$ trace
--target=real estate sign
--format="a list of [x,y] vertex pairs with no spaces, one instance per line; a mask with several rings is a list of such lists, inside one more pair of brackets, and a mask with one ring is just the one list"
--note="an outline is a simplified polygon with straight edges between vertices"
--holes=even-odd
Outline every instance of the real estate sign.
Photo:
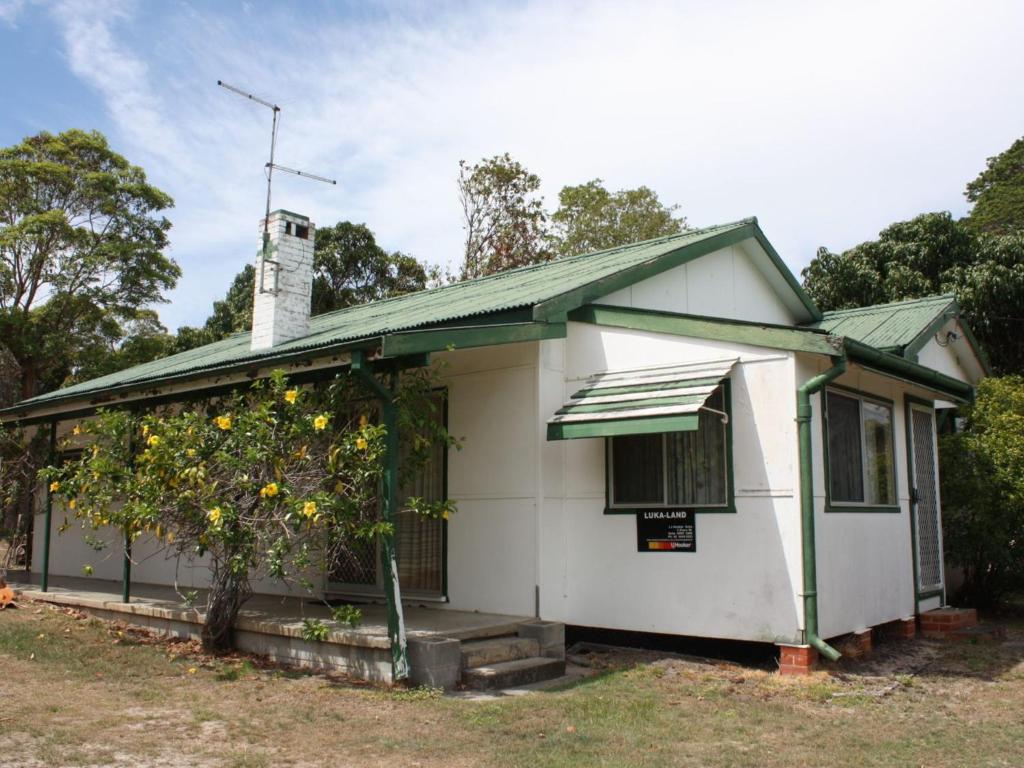
[[696,552],[695,515],[691,510],[643,510],[636,513],[637,536],[638,552]]

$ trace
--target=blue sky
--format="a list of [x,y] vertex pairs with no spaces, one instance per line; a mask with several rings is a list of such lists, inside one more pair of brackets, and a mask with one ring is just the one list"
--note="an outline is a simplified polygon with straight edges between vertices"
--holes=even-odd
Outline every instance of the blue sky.
[[218,77],[266,96],[283,106],[278,162],[339,179],[335,188],[283,176],[275,185],[275,206],[307,213],[321,225],[347,219],[369,224],[383,245],[434,263],[456,263],[462,238],[455,182],[458,162],[509,151],[540,176],[550,205],[562,186],[601,176],[612,189],[647,184],[699,226],[755,215],[794,272],[806,265],[821,244],[837,250],[873,237],[885,224],[929,210],[966,211],[962,187],[997,153],[1023,134],[1024,4],[1017,2],[816,2],[470,3],[192,2],[0,0],[0,67],[3,73],[0,143],[6,146],[40,130],[96,128],[175,199],[171,248],[185,275],[160,312],[168,327],[200,323],[236,273],[256,253],[269,113],[215,87]]

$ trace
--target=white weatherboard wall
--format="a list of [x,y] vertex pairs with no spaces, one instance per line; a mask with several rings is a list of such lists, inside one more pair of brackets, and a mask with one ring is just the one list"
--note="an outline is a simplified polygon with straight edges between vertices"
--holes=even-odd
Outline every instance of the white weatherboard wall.
[[687,314],[711,316],[749,321],[789,325],[794,322],[794,318],[772,286],[752,260],[748,248],[760,248],[751,240],[724,248],[656,276],[641,281],[601,298],[597,303]]
[[462,441],[462,450],[450,450],[448,464],[448,494],[459,506],[448,522],[448,564],[449,608],[530,616],[535,612],[538,465],[537,460],[537,343],[524,343],[444,353],[444,382],[448,389],[448,427],[451,434]]
[[601,371],[737,356],[741,358],[731,377],[736,513],[697,513],[696,553],[637,552],[635,518],[631,515],[605,515],[605,444],[600,438],[546,442],[542,455],[544,500],[541,517],[541,617],[585,626],[761,641],[797,641],[800,627],[800,533],[797,495],[794,362],[792,354],[742,345],[570,323],[567,340],[543,342],[540,356],[543,412],[549,416],[590,374]]
[[[921,398],[934,397],[926,392],[850,365],[850,370],[835,382],[840,386],[893,401],[896,487],[900,513],[860,512],[825,512],[826,495],[823,444],[822,400],[820,396],[813,397],[812,444],[814,463],[814,487],[819,625],[819,633],[827,638],[911,616],[915,614],[904,399],[907,392]],[[797,378],[802,382],[828,368],[829,362],[801,355],[797,362]]]

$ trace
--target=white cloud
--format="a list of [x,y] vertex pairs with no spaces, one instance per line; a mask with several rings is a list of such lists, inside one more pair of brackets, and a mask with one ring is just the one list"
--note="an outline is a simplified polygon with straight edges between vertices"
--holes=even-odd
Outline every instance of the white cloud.
[[279,162],[340,179],[336,189],[286,177],[275,183],[275,204],[308,213],[321,224],[349,218],[369,223],[384,244],[439,263],[458,258],[461,235],[454,181],[458,161],[509,151],[542,177],[549,203],[562,185],[600,176],[616,188],[647,183],[699,225],[755,214],[794,271],[806,264],[819,244],[847,248],[894,220],[936,208],[963,212],[962,188],[989,156],[1010,145],[1024,123],[1024,103],[1015,96],[1024,71],[1018,40],[1024,13],[1019,3],[927,2],[832,4],[793,1],[781,3],[525,3],[508,7],[410,6],[339,18],[309,18],[304,4],[228,17],[183,6],[161,18],[151,40],[131,38],[128,21],[146,8],[118,5],[102,14],[73,3],[58,14],[73,72],[100,90],[131,156],[176,197],[174,251],[186,274],[163,315],[170,324],[200,321],[256,247],[256,222],[262,212],[261,167],[266,158],[269,114],[214,87],[218,77],[272,97],[284,107]]

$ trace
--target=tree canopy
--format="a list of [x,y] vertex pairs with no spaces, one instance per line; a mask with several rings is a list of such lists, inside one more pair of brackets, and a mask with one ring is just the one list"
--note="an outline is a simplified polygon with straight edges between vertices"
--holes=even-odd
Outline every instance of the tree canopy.
[[610,192],[599,177],[580,185],[564,186],[559,194],[559,207],[552,213],[548,213],[540,192],[541,179],[506,152],[471,165],[460,160],[459,193],[463,211],[463,227],[466,234],[460,277],[466,279],[490,274],[512,268],[614,247],[683,231],[686,227],[685,218],[675,216],[679,206],[663,204],[653,190],[646,186]]
[[863,243],[841,253],[835,253],[823,248],[802,273],[805,289],[822,310],[844,309],[945,293],[955,294],[961,306],[965,319],[985,349],[995,370],[1004,373],[1024,371],[1024,341],[1020,333],[1024,326],[1024,236],[1019,234],[1001,235],[977,234],[961,220],[956,220],[947,212],[922,214],[908,221],[896,223],[882,230],[876,240]]
[[[387,252],[378,244],[372,231],[364,224],[355,224],[348,221],[317,229],[315,235],[311,315],[316,315],[354,305],[420,290],[426,287],[429,277],[428,268],[413,257],[399,252]],[[235,277],[224,298],[214,302],[213,311],[201,327],[179,327],[177,338],[173,342],[173,352],[193,348],[251,328],[253,296],[255,287],[255,267],[248,263]]]
[[972,181],[967,184],[964,196],[974,205],[965,222],[975,231],[994,234],[1020,233],[1024,228],[1024,137],[1016,140],[1010,148],[998,155],[987,160],[986,168]]
[[135,323],[147,324],[153,317],[146,307],[164,300],[162,293],[175,285],[181,270],[165,252],[171,223],[159,213],[174,204],[169,196],[148,183],[144,172],[111,149],[101,133],[71,130],[55,135],[44,131],[0,152],[0,338],[18,364],[18,397],[28,397],[58,387],[87,361],[118,346],[129,335]]
[[551,215],[553,249],[559,257],[567,257],[681,232],[686,228],[686,220],[675,216],[678,205],[665,206],[653,190],[645,186],[610,193],[599,178],[579,185],[563,187],[559,194],[559,208]]
[[460,160],[458,183],[460,201],[462,206],[465,235],[464,256],[460,273],[463,280],[522,266],[550,260],[551,254],[547,247],[546,231],[547,217],[539,191],[541,179],[505,152],[472,165]]

